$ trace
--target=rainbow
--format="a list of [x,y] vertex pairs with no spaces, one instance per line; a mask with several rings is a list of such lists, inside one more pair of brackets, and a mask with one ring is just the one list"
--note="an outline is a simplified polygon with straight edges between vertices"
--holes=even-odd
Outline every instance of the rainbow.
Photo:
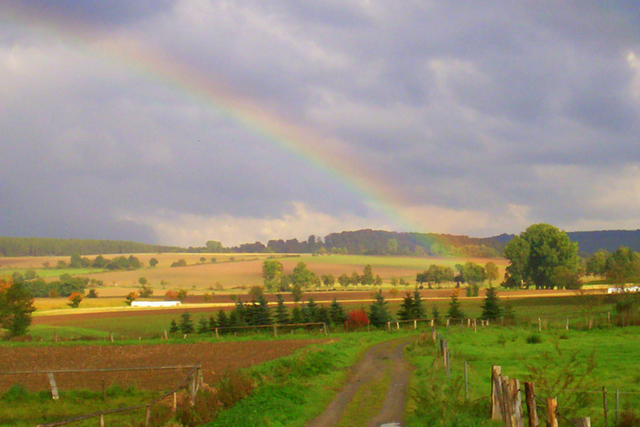
[[118,64],[134,70],[141,75],[180,92],[194,100],[213,109],[218,113],[231,119],[246,129],[265,138],[279,149],[292,154],[298,159],[335,178],[349,191],[375,210],[379,211],[401,231],[417,230],[419,225],[402,212],[402,207],[407,205],[408,200],[403,200],[380,176],[357,160],[358,156],[339,140],[322,136],[312,130],[283,119],[252,100],[239,96],[216,79],[192,66],[175,60],[162,51],[123,36],[104,35],[63,15],[47,13],[19,3],[0,0],[3,12],[20,25],[29,27],[29,31],[41,31],[46,34],[64,38],[89,55],[97,55],[112,64]]

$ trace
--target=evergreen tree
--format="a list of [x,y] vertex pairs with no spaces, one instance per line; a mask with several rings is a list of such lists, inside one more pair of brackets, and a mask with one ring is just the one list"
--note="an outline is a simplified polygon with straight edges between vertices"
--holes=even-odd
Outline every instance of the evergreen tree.
[[347,315],[344,310],[344,309],[334,296],[333,301],[330,306],[329,311],[329,317],[333,325],[344,325],[347,319]]
[[440,320],[440,313],[438,307],[435,305],[433,305],[432,310],[432,316],[435,324],[439,324]]
[[452,319],[461,319],[465,317],[464,313],[461,309],[461,305],[458,299],[458,292],[454,290],[451,297],[451,301],[449,307],[446,317]]
[[209,323],[206,318],[202,317],[199,321],[198,328],[197,330],[198,334],[203,334],[209,332]]
[[413,315],[413,319],[423,319],[427,317],[426,315],[426,311],[424,307],[422,299],[419,291],[415,289],[414,294],[413,302],[414,300]]
[[397,313],[398,318],[405,321],[414,319],[415,305],[413,296],[407,292],[405,297],[404,297],[399,309]]
[[317,316],[316,321],[319,322],[327,324],[327,325],[330,324],[329,310],[323,305],[322,304],[317,311]]
[[289,323],[289,317],[285,303],[281,294],[277,294],[277,306],[275,312],[275,320],[276,324],[280,325],[284,325]]
[[224,327],[228,327],[229,325],[229,321],[227,316],[224,310],[220,309],[217,315],[217,326],[222,328]]
[[179,328],[177,323],[175,319],[174,318],[171,322],[169,332],[171,333],[175,333],[179,331]]
[[212,314],[209,318],[208,321],[208,327],[209,331],[214,331],[216,328],[217,327],[216,320]]
[[296,305],[292,310],[291,321],[291,323],[295,324],[304,323],[304,320],[301,311],[300,307]]
[[486,295],[482,306],[482,313],[481,318],[484,320],[496,320],[502,317],[502,310],[500,306],[500,302],[497,291],[494,287],[490,286],[486,291]]
[[302,317],[306,323],[318,322],[318,312],[319,308],[317,304],[313,299],[314,298],[309,298],[309,299],[302,309]]
[[385,301],[381,291],[375,294],[375,301],[371,305],[369,309],[368,317],[371,324],[377,327],[385,326],[387,322],[391,321],[391,316],[388,311],[388,302]]
[[228,327],[231,327],[240,326],[238,322],[238,315],[236,310],[235,309],[229,314],[227,322]]
[[180,330],[183,334],[188,334],[193,332],[194,330],[194,325],[189,312],[184,312],[181,316],[181,321],[179,326]]
[[271,315],[267,300],[263,294],[260,294],[257,299],[257,301],[254,301],[252,305],[253,310],[252,317],[252,324],[258,326],[267,325],[271,325],[272,323]]
[[235,314],[235,322],[234,326],[246,326],[247,324],[247,310],[242,300],[238,300],[234,309],[231,315]]

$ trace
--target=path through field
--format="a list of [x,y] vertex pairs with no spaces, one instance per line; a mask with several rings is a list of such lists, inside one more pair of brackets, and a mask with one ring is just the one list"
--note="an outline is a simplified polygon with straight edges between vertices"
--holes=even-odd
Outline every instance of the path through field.
[[351,377],[345,387],[335,398],[324,413],[309,423],[307,427],[332,427],[338,424],[344,415],[345,411],[356,395],[366,390],[369,385],[376,381],[383,381],[385,376],[389,376],[391,380],[381,410],[367,422],[367,427],[402,427],[407,392],[411,367],[403,356],[403,348],[410,343],[409,338],[381,343],[368,350],[360,361],[353,367]]

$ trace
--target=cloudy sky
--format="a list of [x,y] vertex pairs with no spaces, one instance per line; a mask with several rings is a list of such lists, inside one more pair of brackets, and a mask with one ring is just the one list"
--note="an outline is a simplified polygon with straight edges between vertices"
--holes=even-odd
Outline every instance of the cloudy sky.
[[548,222],[566,230],[640,229],[640,3],[632,1],[503,1],[233,0],[57,0],[0,0],[0,236],[104,238],[199,246],[212,238],[226,245],[275,238],[296,238],[364,228],[489,236],[505,232],[518,233],[534,222]]

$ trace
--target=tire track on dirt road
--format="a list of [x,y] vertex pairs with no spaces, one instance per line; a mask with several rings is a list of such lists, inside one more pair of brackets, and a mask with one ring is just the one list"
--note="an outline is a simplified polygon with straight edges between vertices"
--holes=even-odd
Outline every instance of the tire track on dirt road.
[[393,426],[402,426],[410,374],[412,368],[403,356],[403,350],[413,339],[404,339],[385,342],[378,344],[367,350],[363,357],[352,369],[351,376],[347,384],[322,414],[310,422],[306,427],[332,427],[339,423],[347,407],[352,401],[357,393],[373,381],[383,380],[385,376],[390,374],[391,381],[387,390],[384,402],[379,412],[369,420],[366,427]]

